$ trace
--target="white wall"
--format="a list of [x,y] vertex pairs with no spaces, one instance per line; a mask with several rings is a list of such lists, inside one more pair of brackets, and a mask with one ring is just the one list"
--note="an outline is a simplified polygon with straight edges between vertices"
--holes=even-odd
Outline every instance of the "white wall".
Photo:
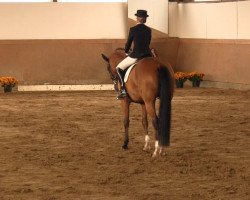
[[0,4],[0,39],[75,39],[121,39],[126,38],[127,32],[127,3],[51,3],[4,3]]
[[207,26],[207,38],[211,38],[218,39],[216,38],[231,39],[237,39],[237,3],[235,2],[231,2],[227,3],[215,3],[217,4],[212,3],[206,6]]
[[[127,8],[127,3],[35,3],[0,3],[0,39],[95,39],[113,39],[126,38],[127,30],[127,16],[132,19],[136,19],[134,15],[137,9],[147,9],[150,16],[147,23],[151,27],[175,37],[188,38],[228,39],[250,39],[250,1],[229,2],[221,3],[168,3],[168,0],[128,0],[128,11]],[[169,10],[169,31],[168,28],[168,8]]]
[[250,1],[245,1],[241,2],[238,2],[238,37],[244,39],[250,39]]
[[189,38],[196,38],[219,39],[250,39],[250,1],[241,1],[237,2],[213,3],[169,3],[169,35],[174,37]]
[[[176,36],[183,38],[181,37],[186,37],[191,38],[189,37],[200,38],[206,34],[206,17],[205,12],[204,12],[206,8],[204,5],[196,4],[177,4],[177,6],[175,10],[171,9],[170,16],[170,28],[169,32],[170,36],[174,36],[173,35],[171,31],[171,28],[174,24],[176,27],[175,32]],[[178,13],[174,16],[171,15],[175,13]],[[196,17],[199,16],[198,18]]]
[[136,20],[136,16],[134,15],[138,9],[143,9],[148,11],[149,18],[147,20],[147,25],[155,29],[164,33],[168,34],[168,0],[128,0],[128,17],[131,19]]

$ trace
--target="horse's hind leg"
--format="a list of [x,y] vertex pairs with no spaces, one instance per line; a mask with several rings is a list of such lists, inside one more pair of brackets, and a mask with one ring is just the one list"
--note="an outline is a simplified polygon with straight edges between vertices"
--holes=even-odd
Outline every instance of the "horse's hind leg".
[[157,156],[160,152],[160,148],[158,142],[158,118],[156,114],[155,105],[155,101],[152,102],[144,104],[146,105],[146,109],[148,114],[152,120],[153,127],[155,131],[155,150],[153,154],[153,157]]
[[150,145],[149,143],[150,139],[148,135],[148,124],[147,113],[146,109],[145,104],[142,104],[142,124],[144,129],[145,137],[145,144],[143,150],[145,151],[150,150]]

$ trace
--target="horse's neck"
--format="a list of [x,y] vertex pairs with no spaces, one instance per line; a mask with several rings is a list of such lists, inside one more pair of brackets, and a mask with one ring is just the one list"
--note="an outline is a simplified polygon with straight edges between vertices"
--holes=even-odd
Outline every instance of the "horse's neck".
[[119,60],[120,59],[121,62],[126,56],[127,55],[123,52],[116,52],[116,56]]

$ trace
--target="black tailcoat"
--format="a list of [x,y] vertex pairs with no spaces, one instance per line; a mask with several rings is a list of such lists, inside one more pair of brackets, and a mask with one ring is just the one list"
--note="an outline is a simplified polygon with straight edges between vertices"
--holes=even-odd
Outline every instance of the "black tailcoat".
[[131,46],[132,42],[134,43],[134,47],[132,52],[131,52],[129,56],[133,58],[140,58],[152,55],[149,47],[151,40],[151,29],[144,24],[138,24],[135,26],[130,28],[128,39],[125,46],[125,52],[128,53]]

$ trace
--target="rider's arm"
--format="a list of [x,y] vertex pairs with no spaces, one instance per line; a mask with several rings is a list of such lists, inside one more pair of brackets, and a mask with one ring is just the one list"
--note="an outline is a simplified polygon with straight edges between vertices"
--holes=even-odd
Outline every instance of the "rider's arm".
[[127,41],[125,45],[125,53],[128,53],[130,49],[133,39],[132,33],[131,29],[130,29]]
[[152,30],[150,28],[150,37],[149,44],[150,44],[152,36]]

